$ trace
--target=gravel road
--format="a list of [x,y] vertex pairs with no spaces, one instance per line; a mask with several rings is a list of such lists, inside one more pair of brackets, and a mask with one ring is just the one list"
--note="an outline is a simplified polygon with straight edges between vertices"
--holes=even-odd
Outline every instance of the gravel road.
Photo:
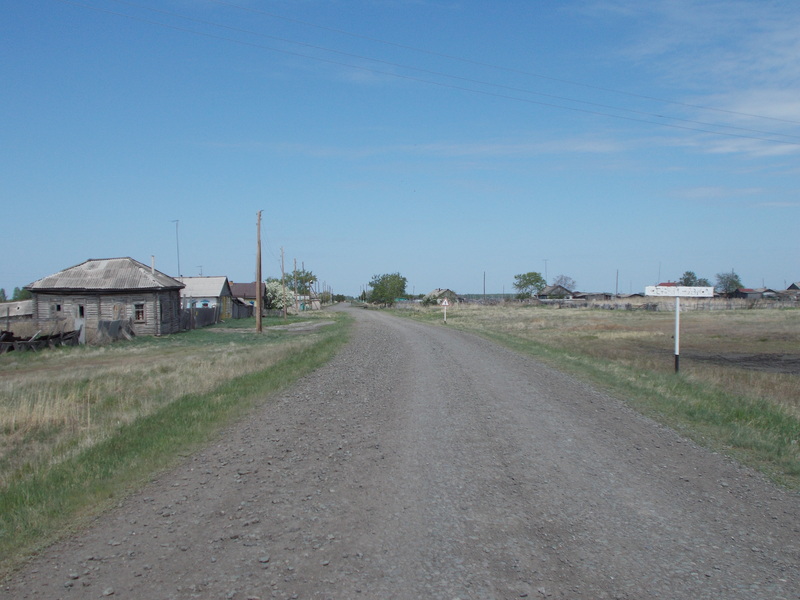
[[776,488],[751,471],[703,449],[584,384],[480,338],[444,327],[423,325],[372,311],[348,309],[356,318],[352,341],[335,359],[259,409],[209,447],[126,500],[84,532],[49,549],[0,587],[3,598],[267,599],[502,599],[523,598],[800,599],[800,496]]

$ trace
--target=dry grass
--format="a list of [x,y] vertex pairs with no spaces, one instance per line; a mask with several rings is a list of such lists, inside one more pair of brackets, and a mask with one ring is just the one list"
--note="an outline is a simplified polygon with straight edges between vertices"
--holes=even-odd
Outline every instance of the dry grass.
[[[0,358],[0,487],[44,464],[55,464],[105,439],[121,426],[151,414],[180,397],[190,394],[202,394],[235,377],[267,368],[289,355],[315,343],[316,335],[292,336],[275,333],[260,336],[238,332],[216,333],[198,331],[159,339],[138,339],[133,342],[101,347],[64,348],[37,353],[9,353]],[[202,343],[197,343],[197,336],[203,337]]]
[[[680,343],[682,375],[689,380],[706,383],[729,392],[767,400],[788,409],[800,418],[800,372],[780,372],[792,368],[779,360],[781,355],[790,355],[800,362],[800,310],[748,310],[685,311],[681,313]],[[448,309],[448,324],[478,332],[506,335],[534,342],[575,355],[613,363],[639,372],[668,373],[674,371],[674,312],[663,312],[585,309],[564,309],[509,304],[497,306],[464,305]],[[418,308],[418,318],[440,319],[441,309]]]
[[[676,429],[700,443],[727,454],[762,471],[781,485],[800,490],[800,311],[795,309],[721,310],[686,311],[681,314],[681,373],[674,374],[674,311],[582,309],[515,305],[481,307],[466,305],[448,309],[448,326],[480,333],[589,380],[630,403],[633,407]],[[442,321],[442,310],[438,308],[403,310],[401,314],[428,321]]]

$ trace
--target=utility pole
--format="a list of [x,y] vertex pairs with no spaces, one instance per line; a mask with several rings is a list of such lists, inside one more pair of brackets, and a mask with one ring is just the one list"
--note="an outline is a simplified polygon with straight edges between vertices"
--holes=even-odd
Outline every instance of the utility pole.
[[296,311],[299,315],[300,311],[299,294],[298,292],[299,290],[297,278],[297,261],[295,257],[294,262],[294,271],[293,276]]
[[281,247],[281,267],[282,279],[283,309],[283,317],[285,321],[287,319],[286,294],[285,272],[284,255],[284,249],[285,248]]
[[261,278],[262,280],[261,249],[261,219],[262,211],[258,211],[257,216],[257,246],[256,269],[256,330],[259,334],[263,332],[262,315],[262,306],[263,304]]

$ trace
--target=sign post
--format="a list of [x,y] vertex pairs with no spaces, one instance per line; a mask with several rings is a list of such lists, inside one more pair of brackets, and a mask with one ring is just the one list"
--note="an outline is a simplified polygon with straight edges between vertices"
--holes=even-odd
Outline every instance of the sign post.
[[446,325],[447,321],[447,308],[450,304],[447,298],[444,298],[441,303],[441,307],[442,305],[444,309],[444,322]]
[[674,336],[675,344],[674,356],[675,362],[675,372],[679,373],[680,339],[680,297],[713,297],[713,287],[666,286],[647,286],[644,292],[646,296],[675,297],[675,332]]

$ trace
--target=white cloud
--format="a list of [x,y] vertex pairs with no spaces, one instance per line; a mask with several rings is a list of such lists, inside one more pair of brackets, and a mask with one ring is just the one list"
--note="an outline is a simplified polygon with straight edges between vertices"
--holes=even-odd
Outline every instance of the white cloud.
[[[604,16],[612,22],[627,21],[633,32],[629,38],[621,37],[617,45],[618,58],[641,66],[666,88],[679,90],[683,97],[667,94],[660,95],[674,103],[659,103],[667,115],[709,123],[718,123],[723,131],[747,137],[711,137],[710,151],[715,153],[732,152],[762,156],[791,154],[800,149],[800,38],[800,4],[773,1],[721,0],[673,0],[669,2],[641,2],[637,0],[600,0],[587,2],[586,7],[600,18]],[[769,138],[797,142],[798,146],[766,142]],[[713,125],[697,125],[699,129],[715,130]]]

